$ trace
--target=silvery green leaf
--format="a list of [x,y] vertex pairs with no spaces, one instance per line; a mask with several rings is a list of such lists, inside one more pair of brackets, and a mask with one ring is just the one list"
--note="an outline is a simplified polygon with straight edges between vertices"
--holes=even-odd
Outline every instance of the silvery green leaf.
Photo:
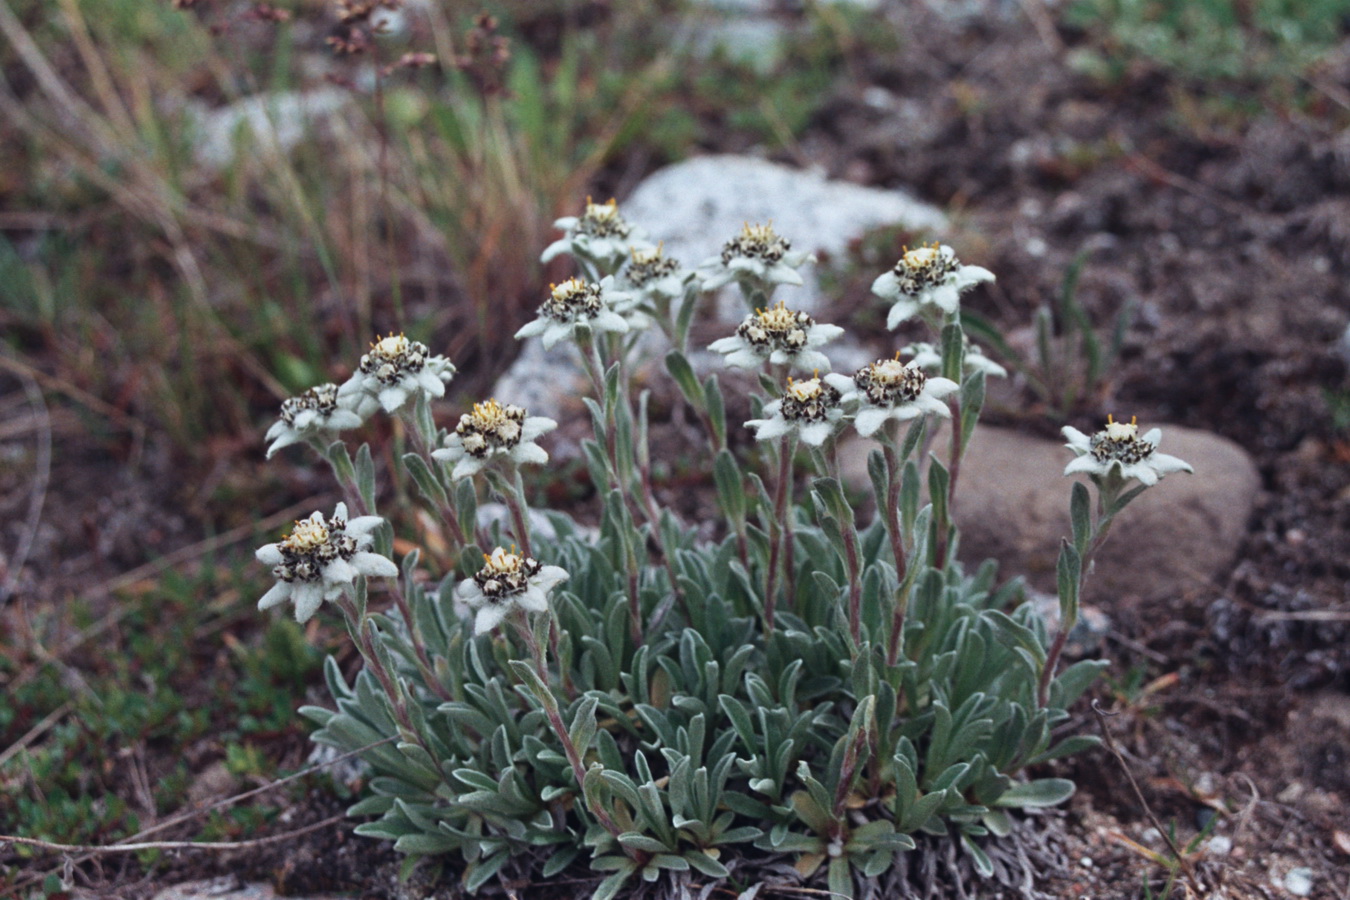
[[869,479],[872,486],[874,501],[878,510],[886,510],[890,484],[890,480],[883,451],[879,449],[873,449],[868,452],[867,464]]
[[1088,543],[1091,538],[1092,531],[1090,515],[1090,498],[1086,486],[1080,481],[1074,481],[1071,490],[1071,522],[1074,547],[1081,558],[1086,552]]
[[952,322],[943,326],[940,336],[942,363],[941,376],[959,384],[962,378],[965,336],[959,323]]
[[1062,540],[1057,566],[1057,581],[1061,620],[1059,627],[1067,631],[1072,629],[1077,622],[1079,607],[1078,593],[1081,585],[1081,556],[1067,540]]
[[673,849],[662,842],[643,834],[635,832],[628,832],[618,835],[620,846],[652,853],[670,853]]
[[667,353],[665,360],[667,369],[686,398],[696,409],[703,409],[707,405],[700,385],[691,365],[683,353],[676,350],[672,350]]
[[829,863],[827,883],[830,891],[835,895],[850,898],[854,896],[850,861],[845,856],[831,858]]
[[449,499],[443,486],[420,454],[414,453],[406,453],[402,458],[405,467],[413,479],[422,495],[439,509],[446,506]]
[[541,876],[545,879],[552,878],[570,866],[580,854],[580,847],[564,845],[554,851],[541,869]]
[[709,419],[718,446],[725,446],[727,430],[726,419],[723,396],[716,373],[712,373],[703,383],[702,390]]
[[444,853],[457,849],[460,843],[457,839],[447,835],[419,832],[404,835],[397,838],[394,849],[403,853],[429,855]]
[[367,511],[373,515],[376,508],[375,502],[376,480],[373,460],[369,444],[364,442],[358,450],[355,466],[356,471],[358,492]]
[[983,849],[979,847],[969,835],[963,833],[961,838],[963,847],[969,856],[976,870],[982,877],[987,878],[993,874],[994,870],[993,864]]
[[1051,683],[1051,702],[1055,707],[1066,708],[1079,698],[1110,663],[1105,660],[1082,660],[1069,667]]
[[690,863],[686,858],[667,853],[659,853],[653,857],[649,865],[661,869],[673,871],[688,871],[690,868]]
[[978,370],[971,373],[962,383],[960,395],[960,411],[961,445],[963,449],[968,445],[984,405],[986,393],[986,377],[984,372]]
[[340,483],[350,484],[356,481],[356,475],[355,468],[345,442],[338,440],[330,444],[327,450],[327,457]]
[[1005,808],[1029,808],[1054,806],[1068,799],[1074,793],[1075,785],[1071,780],[1056,778],[1045,778],[1014,785],[994,802],[995,806]]
[[685,852],[684,857],[690,865],[704,875],[715,878],[727,878],[730,874],[729,870],[717,860],[698,849],[693,849]]

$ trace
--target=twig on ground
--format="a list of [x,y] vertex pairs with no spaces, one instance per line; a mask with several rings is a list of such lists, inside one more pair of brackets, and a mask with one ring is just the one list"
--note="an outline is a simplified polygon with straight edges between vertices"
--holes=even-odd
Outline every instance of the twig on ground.
[[180,850],[185,849],[230,850],[251,849],[256,847],[288,840],[336,824],[347,817],[343,813],[291,831],[244,841],[219,842],[171,841],[126,843],[102,846],[96,845],[75,845],[50,842],[32,838],[0,834],[0,845],[7,843],[21,844],[55,852],[97,855],[154,850]]
[[43,734],[54,725],[72,709],[72,703],[68,701],[50,713],[7,748],[0,755],[0,767],[4,766],[10,759]]
[[1117,714],[1102,710],[1098,702],[1095,698],[1092,702],[1092,710],[1098,717],[1099,725],[1106,748],[1116,759],[1124,771],[1136,797],[1153,827],[1157,830],[1168,847],[1190,887],[1203,897],[1204,892],[1196,877],[1194,867],[1175,842],[1169,831],[1165,828],[1153,812],[1127,762],[1117,746],[1106,723],[1106,719]]
[[51,471],[52,453],[52,429],[47,407],[40,388],[29,369],[15,365],[11,370],[20,380],[28,402],[41,422],[41,427],[36,429],[36,453],[34,463],[34,475],[31,481],[29,507],[17,545],[8,562],[6,575],[0,585],[0,606],[4,605],[11,596],[36,537],[44,508]]

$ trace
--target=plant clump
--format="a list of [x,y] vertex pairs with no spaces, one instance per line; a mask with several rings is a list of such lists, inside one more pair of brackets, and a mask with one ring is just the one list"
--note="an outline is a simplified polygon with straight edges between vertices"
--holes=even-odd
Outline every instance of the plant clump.
[[[350,808],[360,834],[392,841],[412,864],[445,865],[471,893],[488,883],[588,877],[594,900],[614,899],[650,882],[660,898],[758,885],[826,889],[841,897],[876,897],[923,834],[949,842],[978,878],[1019,882],[1034,872],[1006,873],[989,854],[1018,837],[1023,810],[1062,803],[1073,783],[1040,774],[1039,765],[1094,745],[1068,726],[1068,709],[1106,664],[1098,659],[1058,665],[1094,555],[1116,515],[1143,490],[1123,490],[1128,476],[1146,485],[1186,464],[1152,453],[1159,437],[1113,422],[1093,438],[1066,428],[1074,471],[1086,473],[1099,492],[1095,514],[1082,482],[1070,490],[1072,533],[1059,557],[1061,627],[1050,630],[1013,580],[1000,582],[992,561],[970,571],[953,558],[960,531],[951,516],[961,460],[978,419],[992,365],[964,365],[970,351],[955,298],[992,274],[959,263],[946,247],[908,251],[901,265],[928,274],[895,288],[947,292],[937,301],[896,293],[931,325],[935,375],[895,356],[846,375],[787,376],[804,359],[774,354],[818,348],[839,330],[769,299],[807,260],[767,226],[748,226],[698,277],[642,247],[596,249],[591,241],[626,236],[615,204],[589,204],[545,255],[569,252],[584,276],[560,284],[520,335],[575,353],[591,379],[591,438],[582,446],[588,475],[600,494],[599,529],[586,529],[558,510],[531,508],[520,467],[549,460],[535,441],[557,424],[495,399],[475,404],[451,429],[439,425],[428,390],[388,409],[404,420],[410,451],[400,458],[310,436],[361,516],[345,523],[316,514],[258,556],[283,575],[323,568],[326,587],[304,601],[335,600],[364,664],[350,683],[330,658],[325,671],[336,708],[304,707],[318,742],[359,753],[374,771],[369,794]],[[656,327],[671,341],[666,370],[707,435],[718,521],[686,522],[664,503],[653,473],[648,397],[632,384],[638,329]],[[689,323],[701,293],[735,282],[752,312],[735,334],[714,344],[723,364],[757,368],[774,396],[750,395],[752,450],[733,449],[718,374],[696,375],[688,350]],[[386,558],[413,511],[399,505],[382,514],[375,459],[390,459],[416,487],[421,520],[444,526],[396,567]],[[850,428],[865,439],[876,514],[867,517],[839,479],[843,439]],[[636,297],[612,288],[616,270],[628,263],[627,285],[662,277],[670,292]],[[382,365],[409,352],[402,338],[384,338],[368,356]],[[932,453],[931,421],[952,420],[947,454]],[[337,404],[368,419],[377,410],[338,391]],[[389,603],[376,610],[371,578],[387,579]],[[259,604],[268,607],[290,596],[285,578]],[[508,508],[506,519],[479,515],[490,498]]]

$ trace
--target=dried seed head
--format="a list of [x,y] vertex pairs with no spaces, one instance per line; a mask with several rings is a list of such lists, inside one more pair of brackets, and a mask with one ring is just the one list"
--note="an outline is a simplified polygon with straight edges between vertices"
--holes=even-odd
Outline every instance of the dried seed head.
[[579,278],[574,277],[558,285],[551,285],[551,295],[539,309],[539,314],[562,323],[572,323],[592,318],[603,309],[602,291],[599,285],[586,282]]
[[814,319],[806,313],[788,309],[781,301],[777,306],[769,309],[762,309],[747,317],[737,329],[737,335],[758,350],[765,353],[780,350],[795,354],[807,345],[808,337],[807,330],[815,325]]
[[373,375],[385,384],[392,384],[398,381],[404,374],[421,372],[429,355],[428,347],[420,342],[408,340],[403,334],[396,335],[392,334],[373,343],[370,351],[361,358],[359,369],[363,374]]
[[324,417],[330,416],[337,407],[337,384],[328,383],[313,387],[294,397],[286,399],[281,406],[280,418],[288,425],[294,425],[296,416],[306,410],[314,410]]
[[626,270],[627,281],[634,286],[640,288],[657,279],[668,276],[678,270],[680,264],[675,260],[664,256],[663,247],[659,244],[654,248],[646,250],[635,248],[631,251],[632,258]]
[[596,204],[588,196],[585,210],[575,226],[577,232],[593,237],[627,237],[631,231],[631,227],[618,212],[616,200],[612,198],[605,204]]
[[893,270],[901,292],[907,294],[916,294],[925,289],[942,283],[952,274],[961,268],[960,262],[951,251],[944,252],[940,245],[936,242],[930,245],[922,246],[911,250],[907,247],[903,248],[903,254]]
[[502,547],[495,548],[491,555],[484,554],[484,567],[472,577],[485,597],[491,602],[498,602],[514,595],[524,592],[529,585],[529,579],[539,573],[542,565],[532,558],[516,553],[514,545],[509,553]]
[[788,385],[781,402],[781,413],[787,421],[821,421],[825,419],[830,410],[837,406],[841,398],[840,392],[817,376],[810,379],[800,380],[788,379]]
[[524,408],[513,405],[503,405],[492,399],[486,402],[475,404],[471,413],[462,415],[456,429],[465,452],[477,458],[482,458],[493,452],[508,451],[520,443],[527,413]]

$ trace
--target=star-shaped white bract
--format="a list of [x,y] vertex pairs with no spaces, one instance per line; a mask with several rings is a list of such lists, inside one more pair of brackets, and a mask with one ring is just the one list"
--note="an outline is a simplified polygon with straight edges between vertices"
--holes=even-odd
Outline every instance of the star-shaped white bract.
[[950,411],[943,399],[960,388],[956,382],[942,377],[928,377],[917,365],[900,363],[898,356],[894,359],[879,360],[860,369],[851,377],[838,374],[826,375],[826,379],[840,392],[844,403],[858,402],[860,406],[853,424],[862,437],[871,437],[889,420],[906,421],[928,414],[950,418]]
[[339,403],[337,384],[328,383],[308,389],[302,393],[283,402],[279,420],[270,427],[265,436],[270,443],[265,454],[269,458],[282,448],[319,436],[327,436],[341,430],[358,427],[364,422],[357,413]]
[[714,341],[707,349],[724,354],[726,365],[748,369],[757,368],[767,361],[776,364],[789,364],[800,370],[812,371],[831,368],[829,359],[816,348],[843,334],[843,328],[830,324],[818,324],[806,313],[787,309],[781,302],[773,308],[759,310],[746,318],[738,328],[735,335]]
[[926,306],[936,307],[949,316],[957,312],[960,294],[974,285],[994,280],[995,276],[983,267],[962,265],[950,246],[935,244],[905,251],[892,270],[879,276],[872,285],[872,293],[892,304],[887,320],[887,329],[894,329],[902,322],[916,315]]
[[605,204],[595,204],[589,197],[582,216],[560,218],[554,222],[554,226],[565,231],[565,236],[549,245],[541,256],[541,262],[546,263],[563,253],[569,253],[593,263],[609,273],[617,270],[635,249],[647,249],[651,245],[643,239],[641,230],[628,223],[619,213],[614,198]]
[[530,417],[522,407],[509,404],[503,405],[493,399],[483,403],[475,404],[471,413],[462,415],[456,429],[445,437],[444,448],[433,451],[432,457],[439,461],[453,464],[451,478],[456,481],[474,475],[496,460],[505,459],[515,466],[546,463],[549,455],[533,441],[557,427],[557,422],[546,417]]
[[782,398],[772,401],[764,407],[765,418],[746,421],[745,425],[756,430],[756,440],[774,440],[795,431],[802,442],[811,446],[820,446],[832,435],[838,422],[843,417],[843,409],[840,405],[840,393],[835,387],[818,377],[805,380],[795,380],[789,377],[787,387]]
[[317,510],[307,519],[297,520],[291,533],[279,542],[265,545],[256,551],[256,559],[270,567],[278,582],[259,600],[258,609],[264,610],[291,600],[295,605],[295,619],[302,623],[311,618],[323,601],[354,592],[356,577],[396,577],[399,571],[392,561],[368,550],[373,541],[372,531],[384,521],[380,516],[363,516],[348,520],[346,504],[339,502],[332,518],[327,519]]
[[[967,374],[978,371],[983,373],[988,377],[1007,377],[1006,369],[985,355],[981,348],[966,337],[963,358],[963,372]],[[911,357],[910,364],[929,372],[941,372],[943,360],[938,348],[927,342],[916,342],[905,347],[899,352]]]
[[808,261],[814,262],[814,256],[804,252],[792,251],[790,241],[775,232],[771,223],[766,225],[751,225],[747,223],[741,233],[725,244],[719,256],[711,257],[700,264],[699,269],[703,272],[702,287],[703,291],[713,291],[733,282],[762,289],[767,293],[780,284],[803,285],[803,279],[796,269]]
[[585,324],[594,332],[627,333],[630,329],[629,322],[615,309],[626,307],[631,301],[629,294],[614,289],[614,276],[605,276],[597,285],[575,277],[557,285],[552,285],[550,295],[540,307],[536,318],[518,330],[515,336],[519,339],[540,335],[545,349],[550,349],[561,340],[572,339],[577,325]]
[[1066,445],[1077,455],[1065,468],[1064,475],[1083,473],[1096,477],[1109,477],[1113,473],[1122,480],[1136,478],[1143,485],[1152,486],[1167,474],[1179,471],[1193,472],[1193,467],[1176,457],[1156,452],[1161,439],[1161,429],[1154,428],[1140,438],[1136,422],[1116,422],[1108,416],[1108,422],[1103,430],[1089,436],[1070,426],[1063,427],[1062,432],[1067,441]]
[[420,392],[437,399],[445,395],[445,384],[451,381],[456,371],[455,367],[445,356],[432,356],[425,344],[407,339],[404,335],[390,335],[373,343],[369,352],[362,356],[358,369],[338,390],[339,401],[355,411],[364,421],[378,409],[393,413]]
[[456,598],[475,613],[474,635],[487,633],[500,624],[513,609],[517,607],[527,612],[545,612],[549,607],[549,594],[557,586],[569,578],[568,572],[559,566],[542,565],[532,558],[497,547],[490,555],[484,554],[484,566],[476,575],[461,582],[456,589]]

